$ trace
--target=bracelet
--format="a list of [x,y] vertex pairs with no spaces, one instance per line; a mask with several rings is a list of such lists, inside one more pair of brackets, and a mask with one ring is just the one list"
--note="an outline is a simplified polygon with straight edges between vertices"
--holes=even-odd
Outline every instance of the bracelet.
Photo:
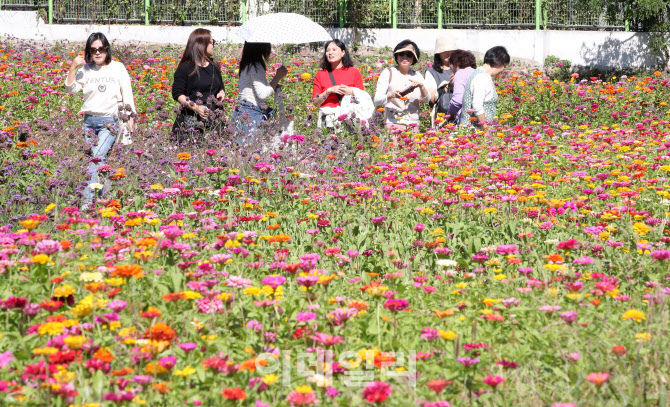
[[325,100],[328,98],[328,95],[326,95],[325,91],[321,96],[322,99]]

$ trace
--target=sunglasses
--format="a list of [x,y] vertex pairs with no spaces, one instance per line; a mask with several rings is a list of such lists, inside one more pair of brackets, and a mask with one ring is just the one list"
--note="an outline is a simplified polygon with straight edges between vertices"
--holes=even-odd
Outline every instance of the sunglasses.
[[413,53],[409,51],[404,51],[406,52],[402,52],[395,54],[399,57],[414,58],[414,54]]
[[210,44],[215,45],[216,45],[216,40],[212,39],[210,43]]
[[102,54],[107,53],[107,50],[105,46],[97,48],[95,47],[91,47],[90,50],[91,54],[96,54],[100,53]]

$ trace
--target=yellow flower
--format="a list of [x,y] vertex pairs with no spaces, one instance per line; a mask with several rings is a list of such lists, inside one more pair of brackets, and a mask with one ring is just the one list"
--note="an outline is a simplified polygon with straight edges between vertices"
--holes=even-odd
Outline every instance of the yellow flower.
[[257,296],[261,295],[262,291],[260,288],[253,286],[251,287],[249,287],[243,290],[243,293],[246,295],[253,296]]
[[64,339],[64,343],[72,350],[79,350],[87,341],[87,339],[83,336],[69,336]]
[[54,297],[60,298],[67,297],[75,293],[76,291],[73,287],[69,285],[64,285],[66,286],[59,287],[54,290]]
[[37,348],[33,349],[33,355],[50,355],[58,352],[58,349],[54,347],[45,347],[41,348]]
[[313,392],[313,389],[308,385],[301,385],[296,388],[296,391],[304,394]]
[[275,383],[278,379],[278,378],[275,374],[271,374],[262,378],[263,383],[264,383],[269,386],[270,386]]
[[457,336],[457,334],[453,331],[445,331],[441,330],[440,329],[439,334],[443,339],[448,340],[454,340]]
[[203,297],[202,296],[200,293],[193,291],[185,291],[181,294],[183,294],[187,300],[199,299]]
[[101,272],[82,272],[80,276],[80,280],[87,283],[94,282],[103,282],[103,276]]
[[44,213],[47,213],[54,209],[57,206],[53,203],[50,204],[45,208]]
[[60,370],[56,373],[53,374],[53,377],[60,383],[66,383],[70,382],[75,379],[76,376],[74,372],[70,372],[65,369],[66,368],[60,367]]
[[645,343],[649,342],[652,338],[652,335],[648,333],[639,333],[635,335],[636,341],[636,342],[641,343]]
[[643,236],[650,232],[651,230],[648,226],[643,223],[639,222],[633,225],[634,232],[636,235]]
[[51,260],[50,259],[48,255],[44,254],[39,254],[32,257],[32,262],[38,264],[44,264]]
[[116,277],[118,278],[113,278],[105,279],[104,282],[110,286],[115,287],[120,286],[126,283],[125,279],[124,279],[120,277]]
[[40,221],[36,219],[29,218],[19,222],[24,228],[28,230],[32,230],[33,229],[39,225]]
[[184,368],[185,369],[175,371],[173,374],[173,375],[182,377],[186,377],[191,375],[195,373],[196,371],[195,369],[189,366],[188,366]]
[[646,318],[644,312],[638,310],[632,309],[630,310],[625,312],[622,317],[623,320],[629,320],[631,319],[636,321],[634,322],[641,322],[642,320],[646,320]]

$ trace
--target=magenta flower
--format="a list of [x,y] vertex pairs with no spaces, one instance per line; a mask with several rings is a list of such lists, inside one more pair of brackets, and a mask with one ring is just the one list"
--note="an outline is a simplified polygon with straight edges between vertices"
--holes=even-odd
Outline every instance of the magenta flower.
[[481,381],[485,382],[484,383],[494,388],[496,388],[498,385],[507,380],[504,378],[499,376],[495,376],[489,375]]
[[407,300],[401,299],[389,299],[384,303],[384,307],[388,309],[393,312],[397,312],[402,311],[408,308],[409,304]]
[[383,382],[375,381],[367,386],[363,391],[362,397],[369,403],[381,403],[387,400],[387,398],[391,395],[393,391],[391,387],[387,383]]
[[651,257],[656,260],[660,261],[664,261],[670,259],[670,250],[662,249],[660,250],[655,250],[651,253]]
[[302,322],[308,322],[317,318],[317,314],[312,312],[301,312],[303,313],[298,313],[296,316],[297,321]]
[[595,373],[590,373],[590,374],[586,376],[586,380],[592,383],[597,386],[600,386],[605,383],[608,379],[610,375],[608,373],[602,372],[597,372]]
[[280,275],[272,275],[265,277],[261,282],[262,284],[270,286],[274,289],[275,288],[282,285],[286,282],[286,278]]
[[480,360],[479,358],[461,357],[455,359],[460,363],[462,364],[467,368],[468,368],[477,364]]
[[513,244],[509,245],[501,245],[496,248],[496,253],[502,255],[516,254],[518,251],[517,245]]
[[1,369],[8,366],[11,362],[16,360],[13,356],[12,351],[5,351],[7,352],[0,353],[0,369]]

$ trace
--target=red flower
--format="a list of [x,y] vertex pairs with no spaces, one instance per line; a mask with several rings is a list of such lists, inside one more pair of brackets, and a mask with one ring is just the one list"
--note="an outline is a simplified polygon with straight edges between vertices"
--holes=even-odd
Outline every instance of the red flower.
[[246,400],[246,394],[244,390],[239,387],[235,387],[237,388],[228,388],[224,389],[223,394],[222,392],[223,397],[229,400],[236,401],[242,401]]
[[385,401],[392,394],[393,390],[387,383],[376,381],[366,387],[363,391],[362,397],[369,403],[381,403]]
[[626,354],[627,353],[627,349],[623,346],[619,345],[611,347],[614,354],[620,357]]
[[451,384],[452,382],[445,379],[437,379],[439,380],[434,380],[430,382],[426,383],[426,385],[438,394],[447,386]]

